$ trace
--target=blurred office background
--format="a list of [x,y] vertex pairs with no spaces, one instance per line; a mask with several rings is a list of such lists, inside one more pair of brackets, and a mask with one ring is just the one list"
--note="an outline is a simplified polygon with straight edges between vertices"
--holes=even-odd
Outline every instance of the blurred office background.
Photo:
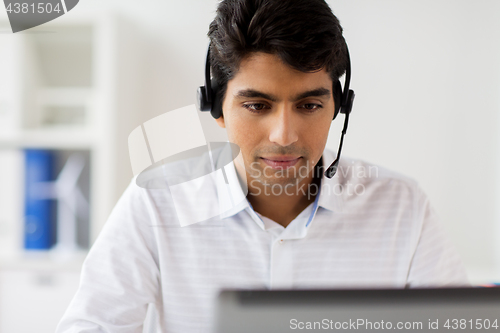
[[[72,11],[52,22],[28,31],[11,34],[4,6],[0,10],[0,332],[52,332],[77,287],[80,267],[86,252],[99,233],[110,211],[132,177],[127,144],[128,134],[143,122],[162,113],[194,103],[196,89],[203,81],[208,25],[213,18],[217,0],[166,1],[82,0]],[[500,2],[493,0],[411,0],[328,0],[340,20],[350,49],[353,75],[351,85],[357,94],[343,153],[380,165],[415,178],[429,196],[452,240],[462,256],[472,282],[478,284],[500,281],[500,157]],[[64,169],[66,192],[53,190],[51,196],[71,198],[78,208],[65,212],[75,231],[66,231],[64,244],[58,243],[49,250],[25,250],[24,237],[25,176],[27,148],[35,148],[45,153],[52,166],[53,176],[38,180],[53,184]],[[207,113],[199,115],[208,141],[225,140],[225,134]],[[333,123],[327,147],[337,150],[343,120],[341,116]]]

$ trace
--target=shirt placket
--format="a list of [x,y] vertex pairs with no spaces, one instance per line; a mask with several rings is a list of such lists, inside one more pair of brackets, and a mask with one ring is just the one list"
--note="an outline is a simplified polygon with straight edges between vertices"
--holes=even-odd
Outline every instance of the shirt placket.
[[293,263],[292,248],[292,240],[278,237],[273,240],[271,245],[270,276],[270,289],[287,289],[292,288],[293,283],[292,274]]

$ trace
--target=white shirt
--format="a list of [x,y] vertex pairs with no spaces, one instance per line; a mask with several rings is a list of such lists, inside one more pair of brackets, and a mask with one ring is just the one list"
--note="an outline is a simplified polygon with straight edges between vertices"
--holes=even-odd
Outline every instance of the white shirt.
[[[322,177],[320,195],[285,228],[254,211],[245,196],[232,162],[225,167],[227,186],[219,170],[214,182],[194,183],[185,188],[189,197],[182,202],[184,211],[179,213],[173,197],[171,188],[146,189],[136,186],[136,177],[119,200],[83,265],[80,285],[56,332],[141,332],[148,307],[154,311],[154,332],[209,332],[214,301],[220,288],[338,288],[458,286],[468,284],[464,268],[458,255],[446,236],[427,198],[415,181],[386,169],[360,161],[342,158],[337,174],[331,179]],[[223,213],[201,222],[193,222],[206,213],[209,206]],[[335,159],[334,152],[325,149],[323,156],[325,165]]]

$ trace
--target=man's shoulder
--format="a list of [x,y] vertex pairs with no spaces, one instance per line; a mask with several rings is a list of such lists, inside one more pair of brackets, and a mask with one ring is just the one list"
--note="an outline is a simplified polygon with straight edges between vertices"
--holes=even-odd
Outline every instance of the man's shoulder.
[[[122,196],[133,202],[134,207],[139,206],[139,210],[145,207],[148,212],[155,212],[151,218],[158,219],[163,226],[182,226],[209,220],[221,214],[221,209],[227,209],[220,202],[224,195],[228,195],[226,186],[222,188],[224,192],[220,193],[220,186],[225,184],[225,176],[231,180],[230,173],[224,174],[219,170],[223,168],[226,172],[231,171],[229,165],[232,161],[233,154],[228,144],[223,143],[219,144],[211,144],[211,150],[204,147],[163,160],[149,167],[133,178]],[[230,204],[237,199],[228,197]]]

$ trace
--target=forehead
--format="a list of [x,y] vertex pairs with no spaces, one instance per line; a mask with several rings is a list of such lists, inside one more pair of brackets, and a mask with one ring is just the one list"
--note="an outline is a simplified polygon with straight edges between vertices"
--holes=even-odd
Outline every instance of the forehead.
[[237,72],[232,79],[228,81],[228,90],[249,89],[247,88],[263,90],[268,92],[295,94],[303,91],[320,88],[326,88],[331,90],[332,84],[332,80],[328,72],[324,69],[314,72],[303,72],[293,68],[281,60],[277,55],[260,52],[255,52],[244,58],[241,62]]

